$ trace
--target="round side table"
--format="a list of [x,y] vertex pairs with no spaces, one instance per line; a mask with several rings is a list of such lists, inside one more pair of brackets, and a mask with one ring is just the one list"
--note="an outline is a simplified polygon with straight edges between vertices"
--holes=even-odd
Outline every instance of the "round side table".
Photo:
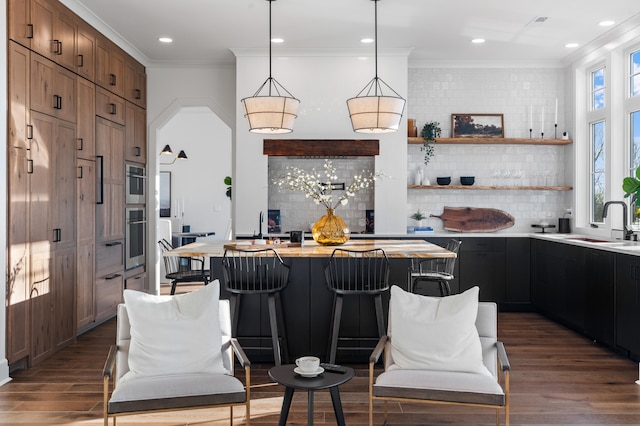
[[286,387],[285,395],[279,421],[279,426],[285,426],[294,392],[296,389],[301,390],[306,390],[308,393],[308,426],[313,425],[313,408],[314,400],[313,398],[315,390],[329,389],[336,418],[338,425],[345,425],[344,415],[342,409],[338,386],[350,380],[355,374],[353,368],[345,367],[347,371],[343,374],[326,371],[314,377],[302,377],[294,372],[295,364],[275,366],[269,370],[269,376],[276,382]]

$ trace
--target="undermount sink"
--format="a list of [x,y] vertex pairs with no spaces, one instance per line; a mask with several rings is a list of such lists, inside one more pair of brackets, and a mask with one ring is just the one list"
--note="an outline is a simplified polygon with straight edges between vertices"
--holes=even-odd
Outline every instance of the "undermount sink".
[[611,241],[605,240],[596,239],[585,237],[574,237],[570,238],[566,238],[569,240],[580,241],[595,243],[611,243]]

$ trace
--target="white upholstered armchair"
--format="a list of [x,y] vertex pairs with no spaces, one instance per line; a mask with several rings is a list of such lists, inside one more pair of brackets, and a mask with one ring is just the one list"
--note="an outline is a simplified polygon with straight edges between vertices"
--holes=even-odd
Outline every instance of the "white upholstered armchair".
[[[125,303],[118,306],[116,344],[111,347],[103,372],[104,382],[104,425],[108,426],[108,419],[119,415],[220,406],[230,406],[230,424],[233,424],[233,407],[242,405],[246,408],[245,424],[250,424],[250,362],[236,340],[231,335],[229,300],[218,300],[219,285],[217,280],[200,290],[187,294],[175,296],[153,296],[125,290]],[[233,376],[234,353],[245,371],[245,384]],[[211,341],[222,343],[216,348],[206,348]],[[113,392],[109,396],[110,378],[114,383]],[[145,316],[149,321],[145,325]]]
[[[389,318],[389,334],[382,337],[369,358],[369,424],[373,425],[373,405],[376,400],[384,400],[384,418],[387,423],[387,401],[440,403],[487,407],[496,409],[496,424],[500,425],[500,411],[505,412],[505,424],[509,426],[509,378],[510,366],[503,344],[497,340],[497,308],[495,303],[477,302],[477,286],[474,295],[468,291],[460,295],[436,298],[408,294],[396,287],[392,287]],[[475,336],[471,333],[465,337],[456,337],[455,334],[465,334],[463,323],[473,321],[478,332]],[[374,366],[384,352],[385,371],[374,379]],[[405,336],[413,338],[411,343],[402,342],[394,347],[395,334],[401,341]],[[444,307],[439,303],[447,299],[449,307]],[[416,350],[420,353],[415,356],[408,352]],[[477,306],[477,317],[472,311]],[[425,330],[424,335],[419,334],[421,329]],[[462,349],[453,347],[462,344]]]

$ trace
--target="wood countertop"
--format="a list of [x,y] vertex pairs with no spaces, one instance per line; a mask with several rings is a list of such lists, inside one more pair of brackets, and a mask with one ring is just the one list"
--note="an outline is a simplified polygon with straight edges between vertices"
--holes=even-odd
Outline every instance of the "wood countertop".
[[421,240],[385,240],[360,239],[351,241],[339,246],[323,246],[312,240],[306,240],[303,246],[289,246],[285,244],[260,244],[256,245],[247,240],[229,241],[201,241],[188,244],[167,252],[167,255],[186,257],[223,257],[226,246],[236,246],[242,249],[254,249],[273,248],[282,257],[329,258],[335,248],[355,250],[383,249],[389,258],[443,258],[456,257],[455,253],[449,251],[440,246]]

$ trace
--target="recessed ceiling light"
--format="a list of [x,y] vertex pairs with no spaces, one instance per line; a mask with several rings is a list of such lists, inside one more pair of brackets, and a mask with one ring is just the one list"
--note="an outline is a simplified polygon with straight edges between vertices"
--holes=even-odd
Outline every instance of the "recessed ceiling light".
[[480,44],[485,43],[485,39],[479,38],[474,38],[476,39],[472,39],[471,42],[475,44]]
[[285,41],[281,38],[272,38],[271,41],[273,43],[282,43]]
[[173,41],[173,39],[168,37],[159,37],[158,40],[163,43],[172,43]]
[[608,27],[606,26],[611,26],[615,24],[615,22],[611,20],[605,20],[600,22],[599,21],[599,26]]
[[361,43],[373,43],[374,41],[374,39],[372,38],[363,38],[362,40],[361,38]]
[[565,47],[570,48],[574,48],[579,46],[579,44],[577,43],[567,43],[565,46]]

